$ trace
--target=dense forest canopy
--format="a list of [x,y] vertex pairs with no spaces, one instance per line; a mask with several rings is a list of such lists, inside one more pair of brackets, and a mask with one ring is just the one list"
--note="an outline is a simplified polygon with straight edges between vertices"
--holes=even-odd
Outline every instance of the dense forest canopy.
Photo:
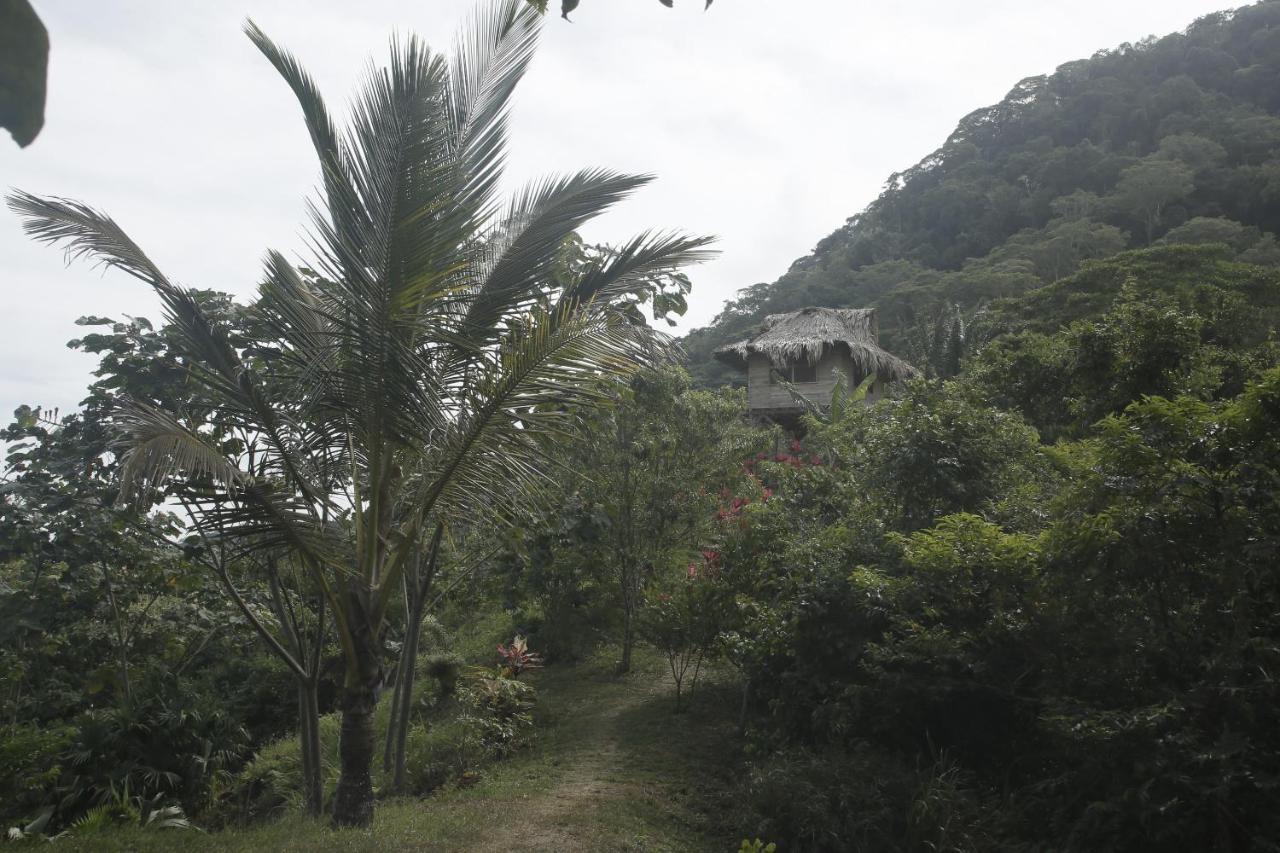
[[776,281],[745,287],[707,327],[695,330],[685,340],[691,371],[705,385],[741,379],[710,356],[714,348],[742,337],[766,315],[807,306],[880,306],[882,339],[896,353],[913,356],[909,330],[936,317],[942,305],[971,310],[995,298],[1017,295],[1071,275],[1087,261],[1158,243],[1224,243],[1240,260],[1271,266],[1280,261],[1280,2],[1269,1],[1200,18],[1184,32],[1124,45],[1019,82],[1001,103],[968,114],[942,146],[915,166],[890,176],[880,197],[823,240]]

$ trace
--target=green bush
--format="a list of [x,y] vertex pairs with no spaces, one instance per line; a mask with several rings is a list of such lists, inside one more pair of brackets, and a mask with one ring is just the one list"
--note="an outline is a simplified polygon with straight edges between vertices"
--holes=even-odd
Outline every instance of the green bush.
[[433,681],[436,687],[438,696],[442,698],[450,697],[456,692],[462,673],[464,662],[461,656],[452,652],[441,652],[428,655],[422,657],[419,663],[419,671]]
[[0,800],[0,825],[7,827],[34,817],[44,801],[47,793],[59,779],[66,750],[74,738],[74,727],[64,725],[44,727],[32,724],[16,723],[0,729]]
[[997,848],[997,837],[992,830],[998,822],[998,807],[945,753],[918,767],[903,764],[897,757],[857,742],[850,750],[827,750],[821,753],[804,749],[782,749],[750,767],[744,782],[746,804],[761,836],[779,840],[782,849],[813,851],[955,851],[987,851]]
[[484,755],[483,745],[472,724],[464,719],[455,719],[435,724],[418,724],[411,727],[407,739],[406,752],[409,788],[413,794],[425,795],[460,777]]
[[[301,754],[298,736],[290,735],[263,747],[243,769],[211,818],[220,823],[249,823],[277,816],[285,812],[301,809],[304,803]],[[335,713],[320,717],[320,736],[324,801],[328,801],[336,784],[340,719]]]

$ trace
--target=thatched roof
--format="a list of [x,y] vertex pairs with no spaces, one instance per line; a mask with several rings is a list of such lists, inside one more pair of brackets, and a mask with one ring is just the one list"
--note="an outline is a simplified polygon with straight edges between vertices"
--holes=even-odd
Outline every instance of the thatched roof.
[[888,381],[897,381],[915,376],[917,372],[910,364],[878,347],[878,328],[874,309],[841,309],[810,307],[791,313],[768,315],[758,333],[751,338],[721,347],[714,352],[715,358],[744,370],[749,356],[753,352],[766,355],[774,365],[780,367],[803,359],[812,363],[820,359],[826,347],[841,346],[847,349],[859,370],[865,374],[875,373]]

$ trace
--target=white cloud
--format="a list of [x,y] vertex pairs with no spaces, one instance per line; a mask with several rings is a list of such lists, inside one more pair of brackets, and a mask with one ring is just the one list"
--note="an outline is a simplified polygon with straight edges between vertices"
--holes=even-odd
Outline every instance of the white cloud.
[[[695,291],[684,327],[706,323],[739,287],[776,278],[797,257],[875,197],[888,174],[911,165],[941,143],[962,115],[1000,99],[1018,80],[1122,42],[1181,29],[1221,0],[1021,0],[919,0],[910,4],[853,0],[719,0],[705,15],[698,0],[681,0],[669,11],[652,0],[584,0],[571,25],[549,16],[540,53],[517,98],[509,172],[512,183],[587,165],[656,173],[658,181],[587,231],[589,239],[617,240],[645,227],[678,227],[721,236],[721,258],[695,271]],[[0,175],[5,185],[81,199],[114,215],[174,278],[187,284],[249,294],[267,246],[297,252],[316,167],[292,96],[238,30],[247,15],[301,57],[336,107],[345,103],[369,57],[380,58],[392,30],[416,32],[443,49],[471,8],[470,0],[176,3],[146,0],[124,4],[89,4],[79,0],[34,0],[53,41],[47,128],[25,151],[0,139]],[[22,402],[71,407],[82,395],[94,362],[64,349],[79,315],[159,314],[149,292],[123,275],[63,266],[57,252],[27,241],[12,214],[0,213],[0,288],[7,310],[0,323],[0,418]]]

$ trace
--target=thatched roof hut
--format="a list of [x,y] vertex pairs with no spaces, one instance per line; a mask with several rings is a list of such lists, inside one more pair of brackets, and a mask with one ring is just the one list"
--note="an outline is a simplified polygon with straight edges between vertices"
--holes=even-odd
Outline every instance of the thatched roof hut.
[[859,373],[864,376],[875,373],[886,381],[898,381],[915,376],[917,372],[911,365],[878,346],[878,326],[874,309],[843,309],[812,307],[789,313],[768,315],[757,335],[715,350],[715,357],[729,364],[746,369],[751,352],[765,355],[774,366],[779,367],[801,360],[816,364],[832,347],[847,351]]
[[918,373],[911,365],[881,348],[878,342],[878,325],[874,309],[842,309],[811,307],[793,312],[768,316],[759,331],[750,338],[718,348],[714,354],[717,359],[747,371],[751,410],[758,412],[784,414],[797,408],[792,392],[777,383],[778,376],[790,381],[812,404],[827,406],[839,374],[854,386],[873,374],[876,378],[869,397],[873,399],[881,393],[885,384],[913,377]]

